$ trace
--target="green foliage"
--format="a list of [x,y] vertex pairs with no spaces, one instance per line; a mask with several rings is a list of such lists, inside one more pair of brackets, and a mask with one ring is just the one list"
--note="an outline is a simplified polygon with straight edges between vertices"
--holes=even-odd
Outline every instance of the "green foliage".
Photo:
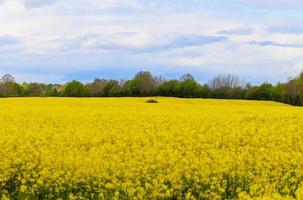
[[103,95],[107,97],[116,97],[120,96],[121,92],[121,88],[118,81],[114,80],[109,80],[111,81],[108,81],[105,85],[103,89]]
[[23,91],[24,95],[26,96],[35,97],[39,97],[44,96],[45,87],[44,89],[43,86],[44,85],[37,83],[29,83],[31,84],[26,84],[24,85],[25,87]]
[[257,93],[257,98],[261,100],[270,100],[272,99],[273,87],[270,83],[264,83],[258,88]]
[[155,80],[151,73],[146,71],[140,71],[142,72],[138,72],[132,80],[128,81],[126,86],[125,89],[128,90],[132,97],[133,96],[153,96],[156,90],[156,85]]
[[182,92],[182,97],[189,98],[194,98],[196,95],[197,91],[199,87],[199,84],[193,79],[189,78],[184,80],[180,83],[180,87]]
[[86,94],[86,90],[84,86],[81,82],[77,81],[74,80],[74,81],[67,83],[64,90],[64,96],[73,97],[84,97]]
[[181,92],[181,85],[179,81],[177,80],[167,80],[169,81],[164,81],[158,88],[158,95],[163,96],[170,96],[179,97]]

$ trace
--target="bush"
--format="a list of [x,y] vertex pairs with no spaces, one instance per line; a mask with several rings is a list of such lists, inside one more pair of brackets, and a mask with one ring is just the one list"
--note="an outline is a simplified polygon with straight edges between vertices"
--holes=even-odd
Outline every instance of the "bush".
[[149,99],[145,102],[148,103],[157,103],[159,102],[155,99]]

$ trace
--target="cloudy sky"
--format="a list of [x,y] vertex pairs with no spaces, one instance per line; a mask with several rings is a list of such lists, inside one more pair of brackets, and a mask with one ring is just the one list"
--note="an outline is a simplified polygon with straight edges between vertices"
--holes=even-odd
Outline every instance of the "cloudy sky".
[[0,74],[10,73],[16,77],[18,81],[61,82],[77,79],[86,82],[98,77],[111,78],[130,78],[136,72],[140,70],[148,70],[157,75],[162,75],[168,78],[177,78],[184,73],[192,73],[199,81],[203,82],[220,73],[229,73],[239,75],[247,81],[257,84],[263,81],[275,82],[284,80],[299,73],[303,68],[303,0],[147,0],[0,0]]

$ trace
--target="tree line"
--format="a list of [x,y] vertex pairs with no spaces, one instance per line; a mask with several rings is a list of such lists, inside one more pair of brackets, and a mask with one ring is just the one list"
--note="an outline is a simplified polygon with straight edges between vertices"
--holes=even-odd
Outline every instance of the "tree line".
[[191,74],[186,74],[177,79],[173,79],[167,80],[161,77],[153,76],[149,71],[140,71],[131,80],[115,80],[101,79],[97,78],[92,82],[84,84],[76,80],[62,84],[26,83],[17,83],[12,75],[8,74],[4,75],[0,80],[0,97],[88,97],[137,97],[158,96],[188,98],[203,98],[226,99],[268,100],[276,101],[299,106],[303,106],[303,72],[298,76],[289,80],[285,83],[278,83],[274,85],[270,83],[266,82],[260,85],[256,86],[243,82],[237,76],[228,74],[226,75],[222,74],[215,77],[206,83],[202,84],[195,80]]

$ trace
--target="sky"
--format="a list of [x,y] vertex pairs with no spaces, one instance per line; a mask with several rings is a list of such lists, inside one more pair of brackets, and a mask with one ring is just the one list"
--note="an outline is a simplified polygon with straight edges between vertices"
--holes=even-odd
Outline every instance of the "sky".
[[85,82],[90,81],[97,77],[103,78],[122,79],[130,78],[138,71],[147,70],[156,75],[160,75],[166,78],[177,78],[186,73],[191,73],[200,82],[206,82],[213,77],[219,74],[236,74],[246,81],[256,84],[263,82],[275,83],[279,81],[284,81],[298,74],[303,68],[303,0],[147,0],[0,0],[0,76],[9,73],[16,77],[17,81],[60,83],[76,79]]

